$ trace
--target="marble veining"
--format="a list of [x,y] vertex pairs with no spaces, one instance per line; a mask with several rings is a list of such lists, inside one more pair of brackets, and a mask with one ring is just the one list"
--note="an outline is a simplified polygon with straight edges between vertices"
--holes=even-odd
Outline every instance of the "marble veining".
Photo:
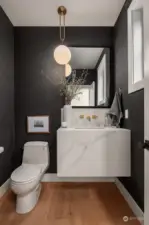
[[57,142],[58,150],[57,154],[58,160],[58,176],[92,176],[130,176],[130,131],[125,129],[110,128],[108,129],[64,129],[60,128],[57,133]]

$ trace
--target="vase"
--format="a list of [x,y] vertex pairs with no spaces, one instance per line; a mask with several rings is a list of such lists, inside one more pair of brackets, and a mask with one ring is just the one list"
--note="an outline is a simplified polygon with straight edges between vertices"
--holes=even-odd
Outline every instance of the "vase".
[[72,106],[70,105],[64,105],[64,109],[63,112],[64,116],[64,120],[67,124],[67,127],[70,128],[72,127]]

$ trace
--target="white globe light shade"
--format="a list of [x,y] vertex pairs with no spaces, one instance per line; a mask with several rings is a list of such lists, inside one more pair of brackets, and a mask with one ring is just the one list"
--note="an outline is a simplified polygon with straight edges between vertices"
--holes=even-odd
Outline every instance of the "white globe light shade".
[[72,70],[71,66],[69,65],[71,64],[66,64],[65,67],[65,76],[67,77],[71,74]]
[[70,61],[71,57],[71,53],[68,47],[64,45],[59,45],[59,46],[55,48],[54,53],[54,57],[57,63],[61,65],[65,65],[66,64]]

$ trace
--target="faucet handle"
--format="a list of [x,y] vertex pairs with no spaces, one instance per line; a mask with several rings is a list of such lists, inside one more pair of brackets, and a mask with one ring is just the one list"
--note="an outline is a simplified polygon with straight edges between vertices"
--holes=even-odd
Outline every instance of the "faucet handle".
[[79,117],[80,119],[84,119],[84,115],[80,115]]
[[99,117],[96,115],[92,115],[92,119],[97,119]]

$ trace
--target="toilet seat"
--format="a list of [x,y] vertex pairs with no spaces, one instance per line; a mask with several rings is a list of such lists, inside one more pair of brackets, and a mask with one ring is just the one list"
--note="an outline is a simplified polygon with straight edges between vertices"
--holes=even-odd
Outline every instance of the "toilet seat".
[[35,165],[27,164],[23,164],[15,170],[14,171],[11,176],[11,179],[13,183],[28,183],[39,177],[39,176],[41,173],[41,168]]

